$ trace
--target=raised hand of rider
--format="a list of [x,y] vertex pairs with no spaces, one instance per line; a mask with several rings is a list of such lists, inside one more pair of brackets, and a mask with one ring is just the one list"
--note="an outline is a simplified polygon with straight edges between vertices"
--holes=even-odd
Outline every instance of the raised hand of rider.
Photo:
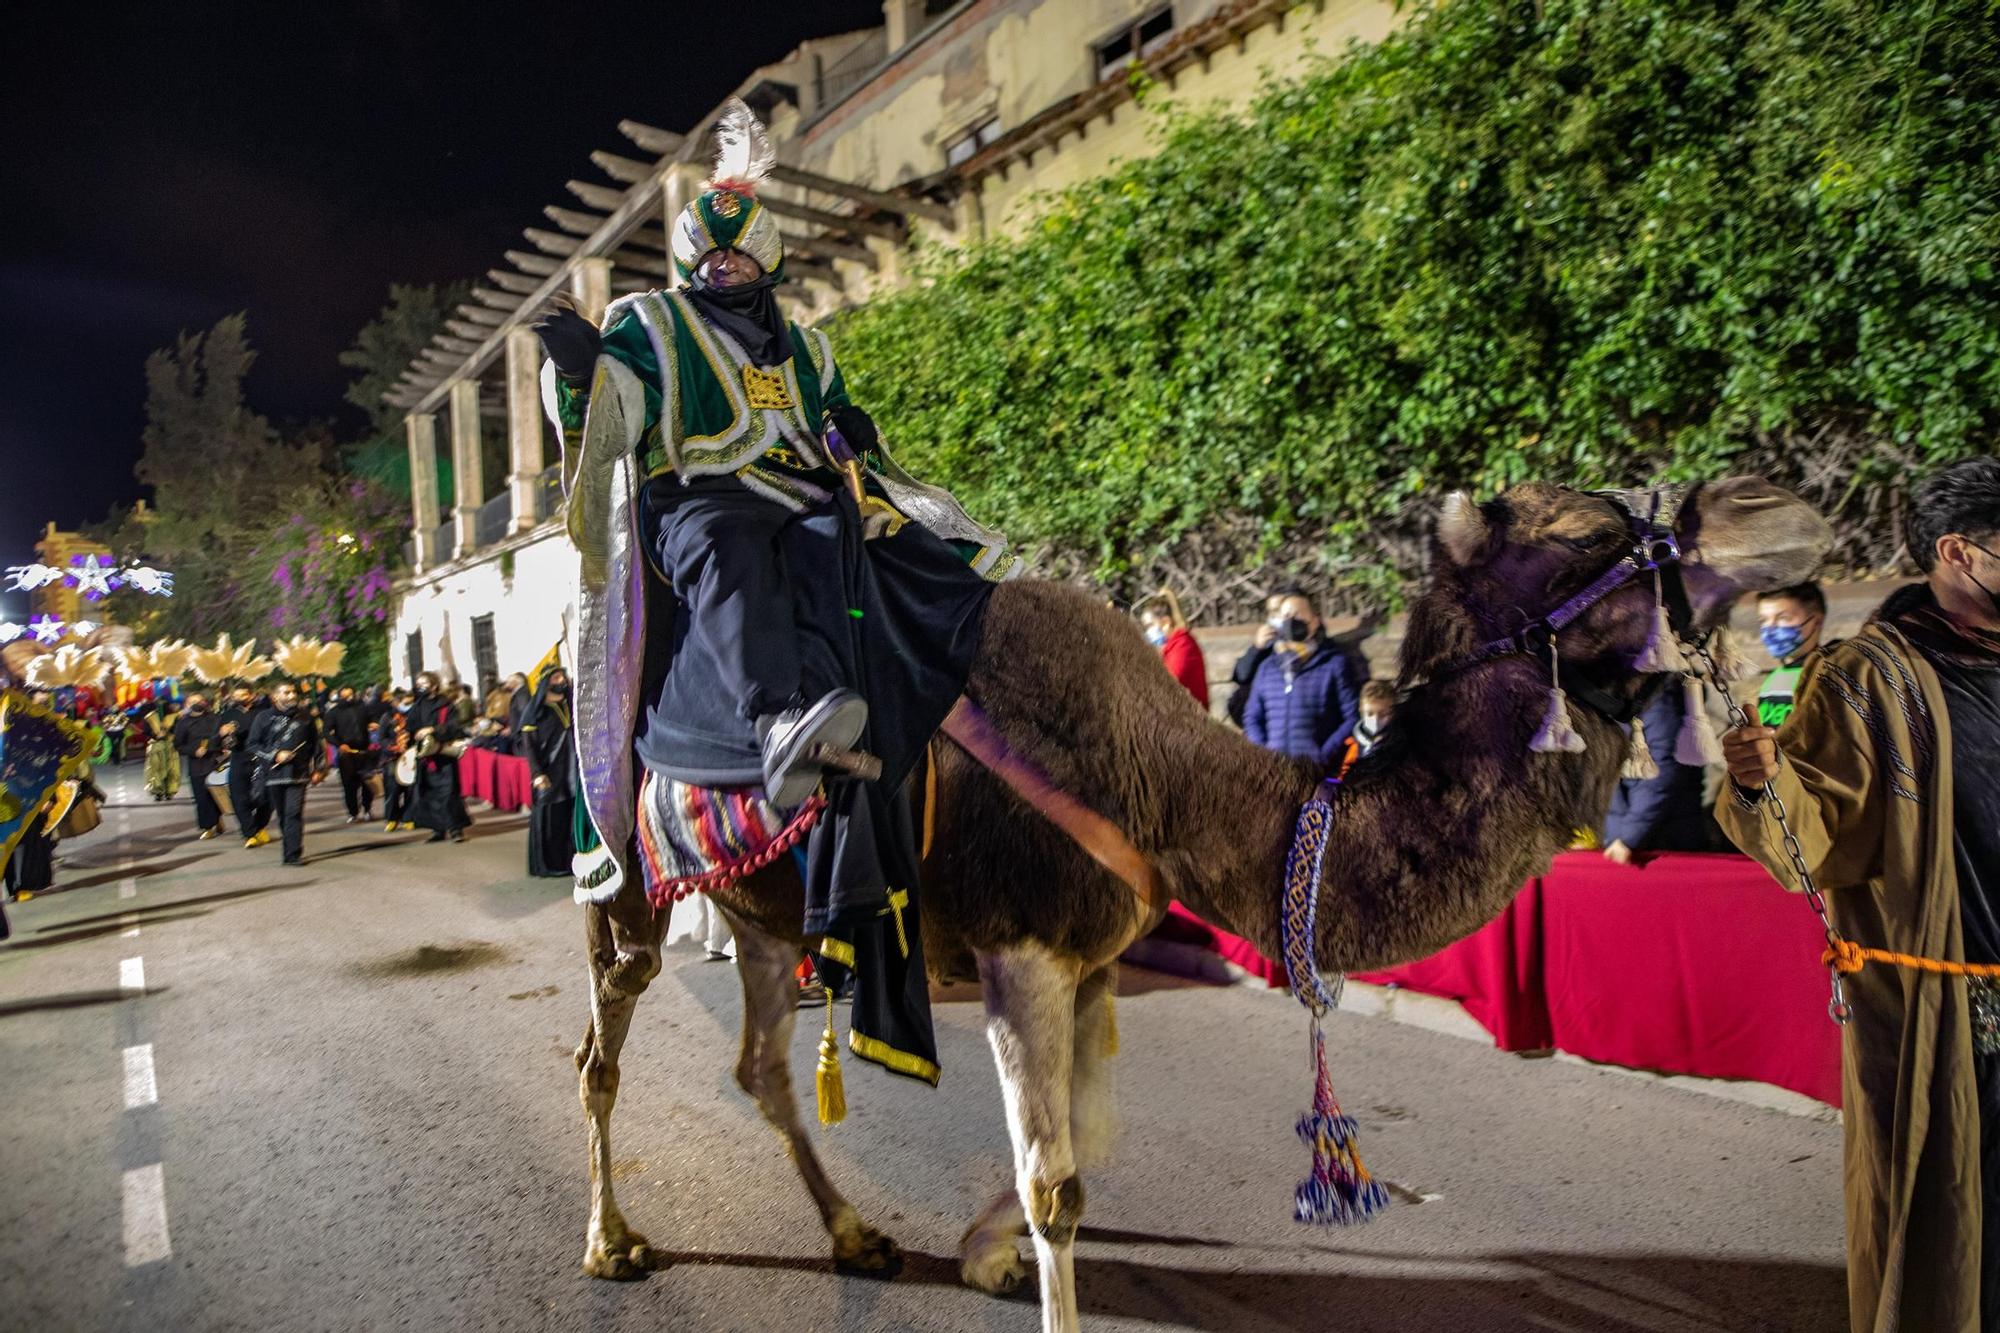
[[559,301],[532,326],[559,375],[573,382],[587,380],[590,376],[601,348],[601,337],[598,328],[565,301]]
[[880,447],[879,433],[874,423],[867,413],[850,404],[833,408],[828,414],[831,422],[856,456],[864,456]]

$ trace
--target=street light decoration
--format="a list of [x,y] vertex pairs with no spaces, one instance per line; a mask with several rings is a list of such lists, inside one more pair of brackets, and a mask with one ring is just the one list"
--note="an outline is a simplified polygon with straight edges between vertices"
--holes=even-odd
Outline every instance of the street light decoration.
[[131,587],[142,593],[159,596],[173,596],[173,576],[171,572],[139,564],[132,564],[123,571],[123,579]]
[[38,563],[6,567],[5,573],[11,581],[8,591],[34,591],[65,581],[91,601],[100,600],[120,586],[129,586],[142,593],[159,596],[172,596],[173,576],[171,572],[135,562],[120,569],[116,562],[105,564],[95,553],[73,556],[68,567]]
[[34,591],[63,579],[63,571],[58,567],[41,564],[29,564],[9,567],[5,571],[11,582],[9,591]]

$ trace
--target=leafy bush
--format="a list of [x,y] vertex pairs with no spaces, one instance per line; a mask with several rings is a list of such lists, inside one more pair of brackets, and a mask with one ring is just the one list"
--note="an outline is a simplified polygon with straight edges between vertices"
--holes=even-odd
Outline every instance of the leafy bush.
[[1418,565],[1423,503],[1457,485],[1488,492],[1529,477],[1595,485],[1757,470],[1799,487],[1837,519],[1850,566],[1893,563],[1904,479],[1940,462],[1993,449],[2000,409],[2000,117],[2000,29],[1986,0],[1910,4],[1793,0],[1461,0],[1416,10],[1389,40],[1324,60],[1300,81],[1269,87],[1244,116],[1158,111],[1159,153],[1047,199],[1018,237],[923,255],[918,283],[842,317],[835,335],[850,381],[913,469],[953,486],[972,512],[1038,550],[1042,569],[1105,578],[1124,591],[1173,580],[1206,612],[1241,610],[1257,594],[1259,570],[1279,565],[1355,600],[1384,601]]

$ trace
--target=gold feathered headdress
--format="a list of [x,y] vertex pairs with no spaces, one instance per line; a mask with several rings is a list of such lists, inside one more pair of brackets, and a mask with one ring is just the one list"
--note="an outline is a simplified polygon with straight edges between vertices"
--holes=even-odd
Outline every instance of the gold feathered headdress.
[[219,685],[231,679],[255,680],[268,673],[271,667],[267,664],[265,670],[257,676],[250,676],[256,640],[252,639],[239,646],[232,643],[229,633],[220,634],[213,647],[193,649],[191,664],[193,672],[202,682],[211,685]]
[[115,650],[119,674],[126,679],[136,681],[177,678],[188,673],[197,649],[183,641],[163,639],[145,647],[135,646]]
[[27,683],[32,687],[53,689],[63,687],[100,685],[111,669],[102,649],[65,645],[29,663],[26,673]]
[[294,636],[291,640],[275,645],[273,651],[277,669],[295,679],[328,678],[338,675],[344,660],[345,646],[339,642],[317,643],[304,636]]

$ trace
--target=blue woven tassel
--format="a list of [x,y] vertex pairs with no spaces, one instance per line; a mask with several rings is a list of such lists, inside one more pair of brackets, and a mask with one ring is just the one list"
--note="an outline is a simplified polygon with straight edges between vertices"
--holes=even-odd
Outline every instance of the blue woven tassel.
[[1295,1220],[1312,1225],[1354,1225],[1367,1222],[1389,1205],[1388,1195],[1380,1183],[1373,1178],[1359,1159],[1357,1123],[1342,1111],[1334,1095],[1326,1062],[1324,1038],[1317,1012],[1311,1021],[1315,1064],[1315,1089],[1312,1109],[1297,1119],[1296,1134],[1313,1152],[1312,1170],[1295,1191]]

